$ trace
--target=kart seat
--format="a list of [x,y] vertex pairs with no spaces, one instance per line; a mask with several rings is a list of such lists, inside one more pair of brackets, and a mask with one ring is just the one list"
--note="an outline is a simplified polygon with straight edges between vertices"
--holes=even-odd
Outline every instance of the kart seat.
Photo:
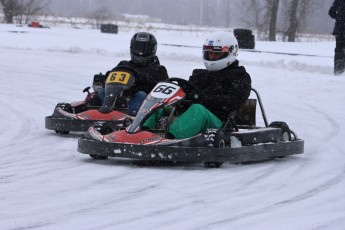
[[257,100],[255,99],[248,99],[242,107],[236,112],[235,117],[236,126],[239,128],[246,128],[246,129],[257,126],[256,125],[256,108]]

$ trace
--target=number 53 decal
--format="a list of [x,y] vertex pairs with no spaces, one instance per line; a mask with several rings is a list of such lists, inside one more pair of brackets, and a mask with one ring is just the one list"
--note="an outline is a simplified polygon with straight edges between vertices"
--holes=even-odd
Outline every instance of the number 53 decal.
[[128,82],[130,78],[131,75],[127,72],[118,71],[114,71],[109,74],[107,78],[106,83],[113,83],[128,84]]

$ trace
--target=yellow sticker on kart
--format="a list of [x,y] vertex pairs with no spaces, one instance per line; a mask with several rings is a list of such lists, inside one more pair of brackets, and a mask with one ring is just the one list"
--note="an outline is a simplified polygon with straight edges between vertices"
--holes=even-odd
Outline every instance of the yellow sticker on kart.
[[128,84],[128,82],[130,78],[130,73],[126,72],[118,71],[114,71],[109,74],[107,78],[106,83],[113,83]]

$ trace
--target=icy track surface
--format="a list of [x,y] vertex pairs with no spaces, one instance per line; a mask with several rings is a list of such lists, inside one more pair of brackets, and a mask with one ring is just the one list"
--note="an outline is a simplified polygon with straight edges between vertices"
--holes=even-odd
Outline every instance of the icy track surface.
[[[265,162],[239,165],[225,163],[220,169],[207,169],[198,164],[151,164],[135,161],[112,159],[97,161],[77,152],[77,139],[82,133],[73,133],[64,137],[44,128],[44,118],[52,113],[57,102],[70,102],[84,99],[82,90],[91,84],[93,75],[111,69],[121,60],[129,58],[129,40],[135,31],[121,32],[117,35],[102,34],[95,30],[76,30],[63,28],[39,29],[20,28],[0,24],[0,131],[0,229],[8,230],[31,229],[165,229],[169,230],[184,229],[196,230],[231,229],[256,230],[261,229],[298,230],[345,229],[345,154],[344,150],[345,126],[345,76],[337,77],[332,76],[332,58],[334,47],[333,42],[317,43],[273,43],[257,42],[257,49],[320,55],[329,57],[310,57],[241,52],[238,58],[252,76],[253,86],[260,92],[269,121],[284,120],[305,142],[305,154]],[[203,68],[200,49],[159,45],[158,52],[162,64],[166,66],[171,77],[179,77],[187,79],[194,68]],[[185,44],[197,46],[202,45],[204,34],[154,31],[159,43]]]

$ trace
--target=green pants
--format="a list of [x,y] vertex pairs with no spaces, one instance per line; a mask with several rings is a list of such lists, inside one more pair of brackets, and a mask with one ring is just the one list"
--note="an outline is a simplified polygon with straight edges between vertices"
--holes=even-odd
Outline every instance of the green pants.
[[[205,131],[209,128],[215,128],[220,129],[223,125],[222,121],[200,104],[193,104],[180,116],[169,126],[168,132],[173,135],[175,139],[179,139],[188,138],[197,135],[197,134]],[[152,115],[144,124],[144,126],[151,128],[155,127],[155,123],[162,115],[164,111],[160,110]]]

